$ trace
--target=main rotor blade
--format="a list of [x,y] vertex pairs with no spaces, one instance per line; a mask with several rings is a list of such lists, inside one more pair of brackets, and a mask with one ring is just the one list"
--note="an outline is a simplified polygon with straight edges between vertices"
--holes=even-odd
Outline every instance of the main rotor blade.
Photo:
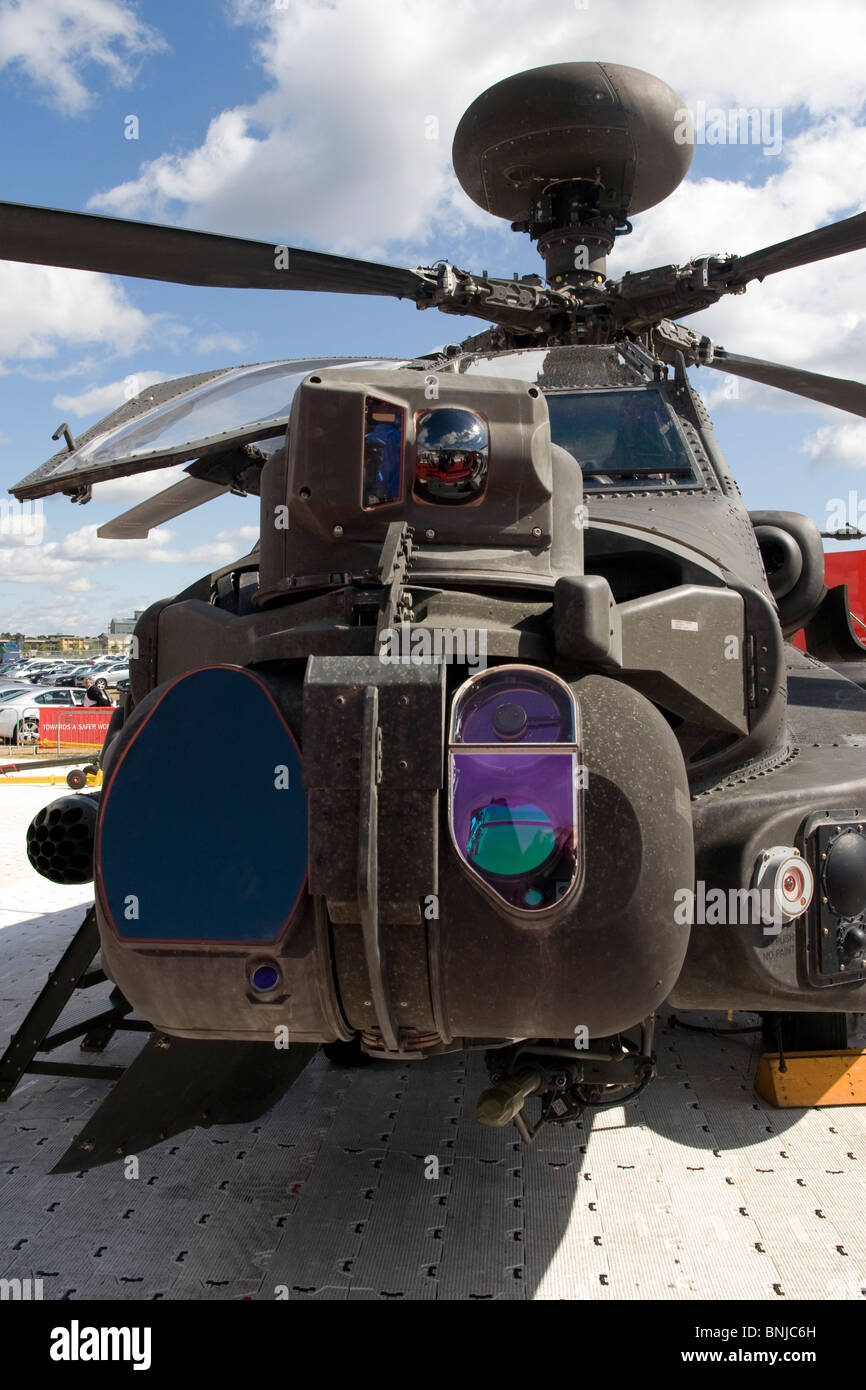
[[712,360],[708,365],[715,369],[781,389],[854,414],[866,417],[866,385],[856,381],[817,374],[801,369],[736,355],[716,346]]
[[416,271],[312,251],[148,223],[0,202],[0,259],[201,286],[275,289],[382,295],[417,299],[430,283]]
[[745,284],[750,280],[860,249],[866,248],[866,213],[860,213],[847,219],[781,242],[734,259],[729,275],[722,271],[724,280],[731,285]]
[[705,258],[681,267],[664,266],[625,276],[609,298],[621,328],[634,331],[698,312],[714,304],[727,293],[743,291],[750,281],[788,269],[866,248],[866,212],[743,256]]

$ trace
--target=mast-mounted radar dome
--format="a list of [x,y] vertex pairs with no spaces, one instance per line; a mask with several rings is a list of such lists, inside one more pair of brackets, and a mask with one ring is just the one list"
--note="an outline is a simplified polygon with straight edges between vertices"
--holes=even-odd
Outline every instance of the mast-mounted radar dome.
[[[693,152],[691,123],[681,98],[666,83],[646,72],[618,64],[575,62],[544,66],[509,77],[484,91],[463,114],[454,138],[452,156],[456,176],[471,200],[492,214],[509,219],[538,240],[551,280],[598,279],[616,232],[628,230],[627,218],[660,202],[676,188],[688,170]],[[577,242],[590,246],[590,263],[581,267],[573,252]]]

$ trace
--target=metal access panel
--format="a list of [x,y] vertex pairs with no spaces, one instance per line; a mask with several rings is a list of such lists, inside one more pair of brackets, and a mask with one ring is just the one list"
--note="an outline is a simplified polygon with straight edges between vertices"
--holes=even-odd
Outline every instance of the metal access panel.
[[[854,811],[819,813],[808,820],[805,827],[807,850],[815,878],[815,896],[806,939],[806,965],[810,983],[819,986],[861,982],[866,979],[866,814]],[[833,870],[843,856],[846,860],[844,885],[838,881],[843,875]]]

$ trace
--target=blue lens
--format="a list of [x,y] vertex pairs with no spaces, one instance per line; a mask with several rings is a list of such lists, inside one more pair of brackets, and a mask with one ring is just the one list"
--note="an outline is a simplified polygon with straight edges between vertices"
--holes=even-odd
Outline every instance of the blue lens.
[[365,510],[399,501],[402,491],[403,443],[405,413],[402,408],[370,396],[365,402],[365,426],[363,464],[363,506]]
[[251,980],[254,989],[260,992],[267,992],[275,988],[280,980],[279,970],[273,965],[265,964],[257,967],[252,973]]

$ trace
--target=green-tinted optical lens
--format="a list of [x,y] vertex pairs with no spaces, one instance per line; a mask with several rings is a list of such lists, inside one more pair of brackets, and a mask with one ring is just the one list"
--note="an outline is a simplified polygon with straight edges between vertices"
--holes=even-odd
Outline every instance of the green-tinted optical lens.
[[550,857],[556,846],[555,830],[548,815],[536,805],[529,803],[509,804],[497,801],[479,809],[471,818],[466,856],[480,870],[497,876],[520,876],[536,870]]

